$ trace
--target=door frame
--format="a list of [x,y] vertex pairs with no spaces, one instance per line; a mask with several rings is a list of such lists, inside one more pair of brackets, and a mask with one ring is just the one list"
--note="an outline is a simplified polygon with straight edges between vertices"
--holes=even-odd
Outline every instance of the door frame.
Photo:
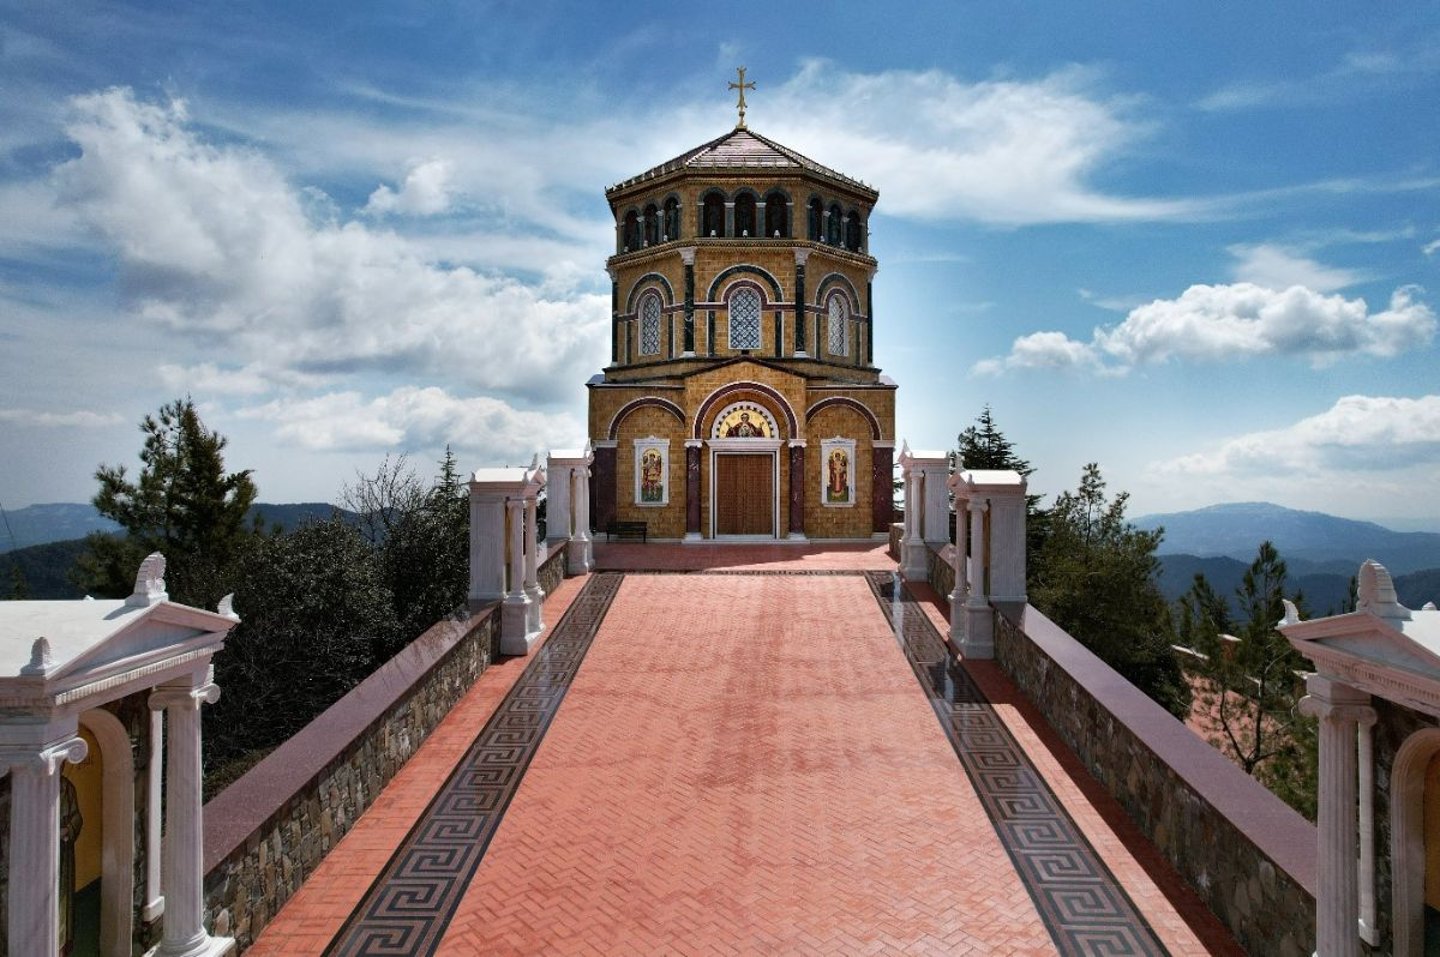
[[[709,538],[719,541],[773,541],[779,538],[780,487],[779,478],[779,451],[783,442],[777,439],[743,438],[716,438],[707,440],[709,467]],[[718,475],[717,462],[719,457],[728,454],[768,454],[771,460],[772,484],[771,533],[767,535],[718,535],[716,531]]]

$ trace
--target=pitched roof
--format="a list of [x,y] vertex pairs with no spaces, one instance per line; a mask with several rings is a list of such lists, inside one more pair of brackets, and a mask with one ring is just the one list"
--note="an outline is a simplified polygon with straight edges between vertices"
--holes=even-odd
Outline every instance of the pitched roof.
[[875,190],[862,182],[825,166],[787,147],[748,129],[737,128],[635,176],[615,184],[606,190],[607,194],[683,169],[747,170],[762,169],[795,169],[807,171],[874,195]]

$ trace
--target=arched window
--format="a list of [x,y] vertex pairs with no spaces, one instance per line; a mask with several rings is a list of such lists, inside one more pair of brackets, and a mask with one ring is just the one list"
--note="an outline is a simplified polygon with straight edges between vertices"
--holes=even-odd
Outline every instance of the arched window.
[[753,237],[757,235],[756,211],[756,200],[754,195],[749,193],[742,193],[736,197],[734,209],[734,236]]
[[765,199],[765,219],[764,236],[772,238],[789,238],[790,234],[788,218],[788,201],[785,194],[777,190],[769,193]]
[[646,245],[656,245],[659,241],[659,215],[657,206],[653,203],[646,206],[644,213],[644,241]]
[[845,245],[847,249],[858,252],[862,245],[862,224],[858,210],[852,208],[846,213],[845,237]]
[[831,355],[840,356],[848,355],[849,329],[849,305],[843,294],[836,292],[831,295],[828,300],[828,350]]
[[748,286],[741,286],[730,295],[728,304],[729,324],[729,347],[734,350],[758,349],[761,345],[761,333],[760,324],[762,305],[761,297],[758,291]]
[[841,245],[841,223],[843,215],[839,204],[832,204],[829,209],[826,227],[826,241],[832,245]]
[[639,351],[641,355],[656,355],[660,354],[662,310],[659,294],[651,292],[645,295],[641,302],[640,311],[640,338]]
[[680,209],[678,200],[672,197],[665,200],[664,207],[664,227],[661,241],[672,241],[680,238]]
[[637,211],[631,210],[624,217],[622,232],[622,243],[623,251],[632,251],[640,248],[640,225]]
[[705,196],[703,203],[702,236],[707,237],[725,237],[725,209],[723,196],[718,193],[711,193]]
[[807,238],[812,241],[821,241],[823,237],[822,229],[823,213],[823,206],[820,199],[812,198],[808,205],[808,223]]

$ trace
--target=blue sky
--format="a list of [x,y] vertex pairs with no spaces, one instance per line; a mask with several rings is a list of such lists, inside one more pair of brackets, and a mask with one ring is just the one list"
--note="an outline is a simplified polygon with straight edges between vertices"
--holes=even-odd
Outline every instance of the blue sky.
[[631,5],[554,2],[387,5],[322,3],[45,4],[0,2],[0,506],[89,499],[98,463],[135,463],[142,415],[187,392],[229,441],[228,464],[253,469],[264,501],[327,500],[387,454],[407,453],[423,474],[449,442],[466,468],[526,461],[534,451],[582,442],[586,379],[607,361],[609,214],[603,188],[731,128],[734,66],[748,66],[750,127],[879,189],[873,226],[878,363],[901,384],[896,427],[914,448],[947,448],[985,404],[1037,470],[1032,487],[1048,495],[1076,485],[1083,463],[1096,461],[1136,515],[1256,498],[1407,527],[1440,528],[1440,152],[1440,6],[1418,3],[1209,5],[1128,3]]

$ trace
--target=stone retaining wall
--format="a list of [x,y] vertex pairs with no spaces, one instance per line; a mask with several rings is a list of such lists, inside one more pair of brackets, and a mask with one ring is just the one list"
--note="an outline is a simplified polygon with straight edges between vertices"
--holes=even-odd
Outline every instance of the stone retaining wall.
[[[329,852],[486,668],[497,654],[499,617],[492,607],[439,622],[205,806],[205,923],[215,934],[235,937],[242,952]],[[538,577],[548,594],[564,576],[564,547],[558,547],[543,562]]]
[[1315,949],[1316,828],[1200,738],[1033,607],[1016,604],[997,613],[996,660],[1094,776],[1118,800],[1143,831],[1249,952],[1284,957],[1305,957]]

